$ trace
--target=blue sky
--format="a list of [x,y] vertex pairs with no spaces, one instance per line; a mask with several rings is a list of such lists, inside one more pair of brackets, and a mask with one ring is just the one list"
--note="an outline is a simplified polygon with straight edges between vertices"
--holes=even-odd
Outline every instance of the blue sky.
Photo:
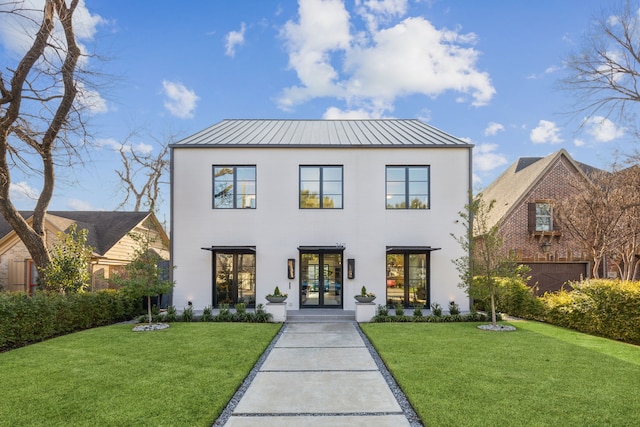
[[[558,90],[558,80],[564,76],[563,59],[578,47],[592,19],[611,4],[608,0],[466,1],[422,0],[296,0],[141,1],[87,0],[77,18],[84,42],[107,60],[88,59],[91,68],[103,74],[102,84],[86,94],[93,101],[90,123],[95,145],[88,148],[86,166],[58,171],[60,178],[49,210],[114,210],[122,199],[115,170],[120,164],[118,149],[123,143],[141,152],[158,152],[157,140],[170,133],[184,137],[226,118],[417,118],[474,144],[474,179],[476,188],[486,186],[520,156],[544,156],[563,147],[578,161],[606,169],[616,149],[630,150],[630,137],[618,123],[579,127],[580,119],[564,114],[572,110],[572,94]],[[13,198],[19,209],[31,209],[35,203],[28,195],[42,187],[37,176],[25,176],[15,171]],[[19,29],[0,24],[0,65],[19,55],[20,43]],[[167,187],[161,218],[166,215],[169,195]],[[136,129],[138,135],[127,138]],[[29,0],[37,5],[43,0]]]

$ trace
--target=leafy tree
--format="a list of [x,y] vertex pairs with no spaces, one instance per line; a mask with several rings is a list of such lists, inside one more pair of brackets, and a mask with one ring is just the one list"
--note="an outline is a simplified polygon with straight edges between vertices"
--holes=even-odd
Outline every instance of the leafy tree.
[[[80,69],[82,53],[73,24],[75,9],[84,7],[80,0],[45,0],[43,8],[39,11],[34,9],[30,2],[16,0],[0,3],[0,15],[3,15],[2,25],[27,28],[38,25],[33,34],[24,34],[31,37],[31,44],[20,60],[14,61],[11,56],[3,52],[0,73],[0,212],[25,245],[38,269],[42,270],[50,261],[44,226],[46,211],[54,191],[55,167],[61,164],[68,166],[77,155],[80,145],[77,141],[85,141],[86,131],[82,118],[82,111],[87,108],[91,93],[87,89],[87,82],[81,78],[84,71]],[[42,189],[38,197],[31,222],[27,222],[12,203],[10,192],[12,182],[11,173],[18,170],[42,176]]]
[[502,288],[501,280],[505,278],[522,278],[526,271],[517,265],[511,256],[504,252],[502,239],[499,233],[499,224],[489,224],[490,212],[494,208],[495,200],[486,203],[480,194],[471,201],[459,215],[465,228],[466,233],[461,236],[452,235],[467,255],[461,257],[453,261],[459,273],[461,280],[459,286],[465,290],[472,299],[490,300],[492,324],[496,325],[496,311],[497,297]]
[[89,268],[93,249],[87,245],[87,229],[78,230],[76,224],[72,224],[66,233],[62,232],[58,233],[58,240],[50,250],[51,258],[51,262],[40,272],[44,278],[44,282],[47,289],[55,290],[63,294],[69,291],[76,292],[84,291],[88,287],[91,278]]
[[126,275],[122,276],[116,276],[114,279],[115,283],[122,287],[122,291],[134,298],[139,298],[146,297],[148,308],[148,322],[152,324],[152,314],[151,297],[167,293],[173,288],[174,284],[173,282],[163,279],[162,270],[158,264],[162,259],[152,247],[155,240],[146,234],[132,232],[128,235],[136,242],[137,246],[134,251],[134,256],[131,262],[125,266]]

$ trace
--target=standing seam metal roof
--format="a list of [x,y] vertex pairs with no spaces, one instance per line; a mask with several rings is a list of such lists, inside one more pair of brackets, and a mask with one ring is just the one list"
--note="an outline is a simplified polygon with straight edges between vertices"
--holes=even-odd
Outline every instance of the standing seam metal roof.
[[434,127],[414,119],[337,120],[280,120],[258,119],[226,119],[171,145],[175,148],[192,147],[228,146],[243,147],[359,147],[387,147],[444,146],[473,147],[469,143],[446,133]]

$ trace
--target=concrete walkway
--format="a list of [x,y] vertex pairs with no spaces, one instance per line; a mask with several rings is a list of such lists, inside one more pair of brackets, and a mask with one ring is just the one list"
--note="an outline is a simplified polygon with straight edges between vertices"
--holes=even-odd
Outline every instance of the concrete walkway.
[[398,391],[393,392],[381,372],[354,323],[286,323],[279,337],[266,356],[249,385],[243,387],[239,401],[231,402],[232,407],[224,410],[231,413],[226,420],[226,427],[269,426],[289,427],[294,426],[322,427],[327,426],[408,427],[422,424],[411,423],[396,398]]

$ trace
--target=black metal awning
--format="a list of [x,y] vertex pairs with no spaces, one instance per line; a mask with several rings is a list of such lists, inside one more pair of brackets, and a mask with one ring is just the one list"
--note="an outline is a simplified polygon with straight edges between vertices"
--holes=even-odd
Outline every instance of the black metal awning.
[[441,248],[436,248],[429,246],[386,246],[386,253],[397,252],[408,252],[419,253],[430,252],[438,250],[441,250]]
[[252,252],[256,252],[256,246],[213,246],[209,247],[204,247],[200,249],[215,252]]
[[298,249],[301,252],[341,252],[345,250],[345,247],[341,245],[337,245],[333,246],[299,246]]

